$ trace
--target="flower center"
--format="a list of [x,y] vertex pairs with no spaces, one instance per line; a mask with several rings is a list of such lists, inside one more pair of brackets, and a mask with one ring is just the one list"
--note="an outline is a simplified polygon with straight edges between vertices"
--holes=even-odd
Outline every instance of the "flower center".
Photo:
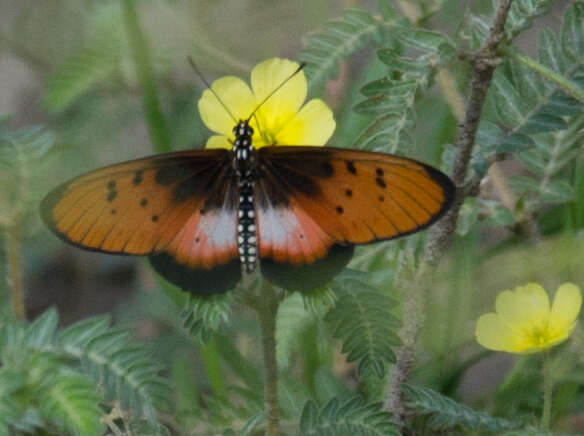
[[531,329],[525,332],[526,339],[534,346],[545,346],[551,343],[552,341],[551,333],[546,322],[541,324],[532,326]]

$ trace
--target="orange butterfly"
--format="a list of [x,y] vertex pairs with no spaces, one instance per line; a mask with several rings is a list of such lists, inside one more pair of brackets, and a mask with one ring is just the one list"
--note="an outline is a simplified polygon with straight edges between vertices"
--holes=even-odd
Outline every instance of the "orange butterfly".
[[441,172],[420,162],[387,154],[325,147],[269,146],[257,149],[252,144],[253,129],[250,125],[251,116],[246,120],[240,120],[233,130],[235,137],[232,148],[183,151],[148,157],[95,170],[66,182],[47,195],[41,205],[41,215],[51,230],[66,241],[82,248],[108,253],[132,255],[147,255],[155,270],[171,282],[188,291],[201,295],[225,292],[234,287],[241,278],[242,269],[251,274],[260,264],[262,274],[275,284],[296,290],[306,290],[322,285],[342,270],[351,258],[354,246],[400,237],[423,229],[438,220],[449,207],[454,197],[455,189],[450,179]]

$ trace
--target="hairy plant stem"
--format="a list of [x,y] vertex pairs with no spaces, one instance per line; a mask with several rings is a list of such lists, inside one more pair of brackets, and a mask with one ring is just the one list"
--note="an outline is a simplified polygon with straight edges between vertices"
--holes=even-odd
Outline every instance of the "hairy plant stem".
[[261,294],[257,302],[256,308],[259,318],[262,336],[263,357],[265,370],[265,410],[267,425],[266,436],[277,436],[279,433],[279,415],[278,392],[277,384],[278,380],[276,354],[276,317],[280,301],[273,287],[264,281]]
[[544,395],[544,399],[541,422],[541,429],[545,431],[549,430],[551,414],[552,398],[553,383],[551,371],[551,360],[549,350],[545,350],[542,355],[543,359],[543,373]]
[[494,70],[498,66],[497,49],[504,37],[504,26],[508,15],[512,0],[501,0],[498,5],[488,39],[478,52],[471,59],[472,68],[469,99],[466,106],[457,142],[457,150],[454,162],[452,178],[457,188],[457,192],[452,206],[446,214],[431,230],[425,248],[421,264],[411,287],[413,292],[404,300],[403,307],[404,325],[399,333],[403,343],[397,353],[397,360],[392,370],[387,390],[386,409],[393,414],[398,424],[404,426],[405,407],[402,397],[402,386],[409,378],[415,355],[415,343],[424,318],[428,276],[432,268],[438,261],[454,232],[461,207],[467,194],[466,178],[480,118],[487,92],[492,80]]
[[20,264],[20,256],[21,246],[20,233],[18,225],[14,225],[5,229],[5,249],[8,262],[8,270],[7,279],[8,285],[11,290],[11,300],[14,313],[17,319],[24,320],[26,316],[24,301],[24,293],[22,285],[22,280]]
[[143,97],[143,106],[145,117],[149,132],[154,148],[158,153],[162,153],[171,151],[171,138],[161,108],[148,45],[140,24],[133,0],[122,0],[122,7],[123,16],[136,73]]

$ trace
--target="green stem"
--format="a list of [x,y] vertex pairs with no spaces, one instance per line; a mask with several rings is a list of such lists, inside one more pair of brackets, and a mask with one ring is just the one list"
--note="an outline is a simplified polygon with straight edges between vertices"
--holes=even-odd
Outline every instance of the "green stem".
[[570,80],[529,57],[513,49],[507,48],[502,49],[503,53],[538,73],[547,80],[555,84],[567,94],[584,103],[584,90],[583,90]]
[[171,151],[171,139],[163,116],[159,99],[157,87],[151,63],[150,54],[145,36],[142,31],[134,4],[133,0],[123,0],[122,4],[123,16],[128,36],[131,52],[135,66],[137,78],[143,95],[143,105],[146,121],[154,148],[158,153],[162,153]]
[[549,353],[549,349],[543,352],[543,371],[544,393],[544,400],[541,423],[541,427],[543,431],[547,431],[550,426],[551,411],[552,401],[552,394],[553,384],[551,370],[551,361]]
[[256,307],[259,317],[262,335],[263,355],[265,370],[265,409],[267,425],[266,436],[278,436],[279,432],[279,407],[278,403],[277,378],[276,343],[275,335],[276,331],[276,319],[279,303],[275,289],[265,282],[264,282],[262,294]]
[[24,297],[22,285],[22,280],[20,264],[20,247],[21,249],[20,233],[17,226],[13,226],[6,229],[6,238],[5,242],[6,254],[8,261],[8,284],[11,290],[11,297],[14,314],[18,319],[23,320],[26,318],[26,314],[24,302]]
[[200,350],[203,360],[205,369],[209,378],[211,386],[218,397],[227,398],[227,391],[224,380],[224,377],[222,373],[219,354],[215,339],[211,338],[207,344],[202,346]]

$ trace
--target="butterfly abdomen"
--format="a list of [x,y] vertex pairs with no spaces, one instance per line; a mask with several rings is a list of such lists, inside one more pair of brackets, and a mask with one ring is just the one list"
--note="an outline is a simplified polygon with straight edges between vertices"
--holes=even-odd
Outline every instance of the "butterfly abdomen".
[[237,239],[238,249],[241,264],[244,266],[246,272],[251,273],[256,269],[258,254],[257,233],[254,202],[254,195],[253,191],[256,177],[255,170],[255,160],[251,140],[253,133],[253,129],[249,126],[247,121],[240,121],[234,130],[236,138],[233,148],[234,158],[234,165],[238,179],[239,191]]

